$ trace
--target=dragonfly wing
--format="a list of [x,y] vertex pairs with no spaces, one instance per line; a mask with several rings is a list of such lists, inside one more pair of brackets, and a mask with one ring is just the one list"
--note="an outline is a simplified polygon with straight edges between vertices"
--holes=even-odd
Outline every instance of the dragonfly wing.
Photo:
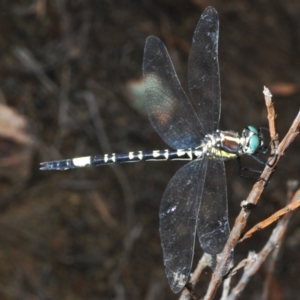
[[149,118],[154,128],[161,137],[168,145],[174,149],[188,148],[197,147],[204,136],[202,127],[195,111],[190,101],[187,97],[180,83],[168,53],[162,41],[156,37],[151,36],[146,39],[143,63],[143,71],[147,109]]
[[227,199],[226,176],[225,171],[224,162],[220,160],[209,160],[207,166],[207,175],[205,179],[204,186],[197,224],[197,233],[200,244],[204,252],[215,256],[222,251],[229,235],[229,229],[228,214]]
[[181,167],[170,181],[164,193],[161,204],[159,216],[160,218],[160,230],[161,242],[163,250],[165,270],[170,285],[173,292],[177,293],[182,290],[188,280],[192,265],[199,207],[201,201],[206,172],[206,167],[208,159],[204,158],[203,160],[195,160]]
[[205,133],[210,133],[219,128],[219,124],[221,104],[221,96],[219,72],[218,57],[219,20],[218,15],[215,9],[211,7],[208,7],[201,16],[194,33],[193,40],[188,63],[188,78],[189,88],[191,95],[191,100],[194,106],[199,119],[201,123],[201,127],[205,129]]

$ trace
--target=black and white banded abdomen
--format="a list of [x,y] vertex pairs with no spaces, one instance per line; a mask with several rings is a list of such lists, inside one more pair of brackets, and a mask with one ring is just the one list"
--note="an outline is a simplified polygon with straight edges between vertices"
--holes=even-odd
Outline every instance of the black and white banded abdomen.
[[46,162],[41,163],[41,170],[64,170],[77,168],[84,167],[91,167],[119,163],[126,163],[142,161],[155,161],[178,160],[187,160],[202,159],[204,152],[200,149],[186,149],[170,150],[166,149],[164,150],[142,151],[138,151],[123,153],[116,153],[83,157],[61,160]]

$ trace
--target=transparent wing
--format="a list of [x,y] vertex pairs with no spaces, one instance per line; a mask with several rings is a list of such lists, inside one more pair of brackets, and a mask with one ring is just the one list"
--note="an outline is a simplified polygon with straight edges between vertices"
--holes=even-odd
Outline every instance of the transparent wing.
[[174,149],[186,148],[190,148],[198,146],[203,137],[203,129],[192,105],[182,88],[168,53],[162,41],[156,37],[151,36],[146,39],[143,63],[143,71],[147,109],[149,118],[152,125],[157,132],[168,145]]
[[164,193],[160,208],[160,230],[161,242],[163,250],[165,270],[171,288],[174,293],[179,292],[185,285],[189,277],[191,270],[193,258],[198,214],[199,206],[201,201],[208,159],[193,161],[185,165],[180,169],[176,173],[169,183]]
[[225,171],[224,162],[220,160],[209,160],[207,164],[206,178],[204,184],[204,190],[202,196],[197,225],[197,233],[201,247],[205,253],[211,254],[213,257],[217,254],[221,253],[229,235],[228,211],[227,202],[226,174]]
[[193,40],[188,63],[188,78],[189,88],[191,95],[191,100],[194,106],[199,119],[201,123],[201,128],[205,128],[205,133],[210,133],[219,128],[219,124],[221,104],[220,85],[218,59],[218,50],[219,22],[218,15],[215,9],[209,6],[203,13],[198,23],[193,36]]

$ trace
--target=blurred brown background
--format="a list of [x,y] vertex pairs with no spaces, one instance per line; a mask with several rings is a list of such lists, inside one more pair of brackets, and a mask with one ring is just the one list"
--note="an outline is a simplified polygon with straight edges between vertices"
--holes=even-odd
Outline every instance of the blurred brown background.
[[[105,167],[57,172],[39,171],[39,162],[50,160],[111,152],[160,149],[167,147],[150,126],[144,111],[142,76],[143,45],[147,36],[156,35],[165,42],[182,83],[186,87],[187,62],[193,31],[204,8],[211,4],[218,10],[220,21],[219,58],[222,90],[222,107],[221,128],[241,131],[246,125],[267,126],[266,111],[262,91],[265,84],[273,91],[280,137],[284,136],[299,109],[300,49],[300,1],[203,1],[199,0],[183,1],[159,0],[154,1],[68,0],[1,0],[0,8],[0,202],[0,299],[177,299],[170,290],[164,272],[159,235],[158,211],[161,197],[169,180],[182,163],[178,162],[128,164],[113,168]],[[270,299],[296,299],[300,291],[300,212],[295,212],[280,253],[270,291]],[[299,179],[299,153],[300,141],[298,137],[280,163],[258,206],[251,215],[249,227],[286,205],[286,179]],[[232,225],[241,205],[254,181],[238,178],[236,161],[226,163],[230,220]],[[235,263],[246,257],[249,250],[260,251],[271,232],[270,228],[259,232],[235,249]],[[240,299],[258,299],[267,272],[262,267]],[[211,274],[209,269],[197,288],[202,296]],[[195,261],[201,256],[199,246],[196,250]],[[252,166],[255,162],[245,159]]]

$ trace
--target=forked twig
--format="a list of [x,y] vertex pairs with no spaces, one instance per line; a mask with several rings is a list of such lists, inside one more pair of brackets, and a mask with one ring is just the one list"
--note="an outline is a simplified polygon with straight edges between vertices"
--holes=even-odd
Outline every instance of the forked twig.
[[[268,241],[259,254],[258,252],[255,262],[245,269],[242,277],[236,287],[232,291],[227,300],[234,300],[240,294],[247,284],[252,276],[255,274],[271,251],[281,242],[284,235],[287,229],[287,226],[291,218],[292,214],[285,214],[283,218],[278,223]],[[300,189],[295,194],[291,201],[291,204],[299,200],[300,196]]]
[[237,271],[243,268],[245,269],[246,268],[254,262],[255,262],[257,258],[257,254],[253,251],[250,251],[247,258],[242,260],[243,261],[239,262],[237,266],[232,269],[229,275],[229,277],[231,277],[237,273]]
[[260,230],[265,228],[270,225],[276,221],[282,216],[293,211],[299,207],[300,205],[300,197],[298,198],[296,202],[291,203],[279,210],[271,216],[263,221],[257,224],[245,233],[244,236],[238,241],[240,242],[244,241],[244,240],[249,238],[256,232]]
[[[265,99],[268,112],[268,116],[270,131],[272,142],[272,151],[264,170],[261,175],[261,179],[255,183],[252,189],[244,203],[240,212],[236,219],[226,244],[221,254],[209,285],[204,300],[213,299],[213,298],[224,277],[228,273],[231,260],[231,252],[237,244],[247,223],[248,218],[250,214],[249,206],[257,204],[262,193],[275,168],[281,157],[298,134],[298,130],[300,125],[300,112],[299,112],[286,135],[279,145],[278,137],[275,123],[276,115],[274,107],[271,99],[272,95],[266,87],[264,90]],[[265,248],[259,257],[261,259],[267,255]],[[279,234],[280,233],[275,232],[270,239],[270,243],[274,241],[274,235]]]

